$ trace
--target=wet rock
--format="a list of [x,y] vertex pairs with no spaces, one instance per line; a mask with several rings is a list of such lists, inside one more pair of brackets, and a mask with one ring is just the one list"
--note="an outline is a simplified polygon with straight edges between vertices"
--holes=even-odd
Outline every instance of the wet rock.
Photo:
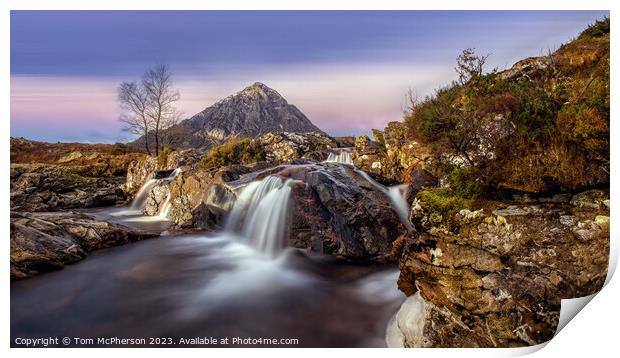
[[20,279],[30,277],[42,272],[56,270],[85,258],[91,251],[141,240],[156,236],[157,234],[134,230],[121,225],[96,220],[89,216],[76,213],[29,213],[11,212],[10,245],[11,279]]
[[199,161],[202,157],[208,153],[208,149],[204,148],[195,148],[184,150],[176,150],[162,154],[158,157],[152,156],[145,156],[141,159],[132,161],[129,165],[127,171],[126,180],[122,188],[129,196],[133,195],[141,188],[144,183],[150,179],[157,179],[166,177],[174,170],[180,167],[187,166],[186,170],[192,165]]
[[322,162],[326,160],[329,156],[329,151],[313,151],[307,153],[303,155],[302,159],[310,160],[313,161],[318,162]]
[[154,173],[158,170],[157,158],[150,156],[148,156],[141,160],[136,160],[130,163],[127,171],[126,180],[122,189],[131,195],[135,194],[146,181],[153,178]]
[[54,211],[66,209],[96,207],[114,205],[127,199],[121,187],[124,178],[115,176],[91,176],[89,168],[42,164],[11,164],[11,211],[27,211],[31,212]]
[[[609,242],[609,225],[604,218],[592,220],[592,208],[569,207],[559,204],[545,204],[537,208],[520,204],[508,205],[488,202],[485,206],[495,213],[519,215],[494,216],[472,215],[475,211],[462,209],[454,219],[457,223],[451,230],[424,229],[419,236],[410,236],[403,245],[400,254],[400,269],[399,288],[408,295],[415,298],[418,309],[415,318],[404,305],[393,323],[392,331],[400,331],[403,346],[428,347],[505,347],[531,345],[545,342],[553,337],[558,322],[561,299],[589,295],[601,289],[607,273]],[[417,328],[413,330],[406,326],[411,323]],[[420,324],[420,313],[424,320]]]
[[294,215],[289,245],[320,253],[336,255],[351,259],[382,261],[392,260],[391,254],[392,242],[401,234],[406,231],[386,194],[364,178],[350,166],[328,163],[284,167],[276,175],[296,180],[297,182],[293,189]]

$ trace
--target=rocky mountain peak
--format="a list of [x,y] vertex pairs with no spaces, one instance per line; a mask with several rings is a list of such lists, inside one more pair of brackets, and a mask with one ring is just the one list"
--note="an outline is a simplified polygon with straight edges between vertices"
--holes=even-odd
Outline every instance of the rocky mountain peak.
[[171,139],[171,145],[178,148],[199,147],[219,144],[233,137],[255,138],[270,132],[295,132],[299,133],[322,132],[298,108],[291,104],[275,90],[260,82],[256,82],[251,85],[217,102],[199,113],[171,128],[166,133]]

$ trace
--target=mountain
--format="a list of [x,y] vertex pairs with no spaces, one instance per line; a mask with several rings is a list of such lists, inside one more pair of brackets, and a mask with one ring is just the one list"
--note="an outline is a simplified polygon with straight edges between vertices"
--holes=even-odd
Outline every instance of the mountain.
[[[257,82],[237,93],[223,99],[188,119],[184,120],[177,125],[170,128],[163,133],[170,146],[178,148],[209,146],[219,144],[233,137],[243,137],[254,138],[270,132],[296,132],[300,133],[313,132],[322,132],[296,107],[290,104],[276,91],[261,83]],[[141,145],[144,139],[143,137],[133,143]]]

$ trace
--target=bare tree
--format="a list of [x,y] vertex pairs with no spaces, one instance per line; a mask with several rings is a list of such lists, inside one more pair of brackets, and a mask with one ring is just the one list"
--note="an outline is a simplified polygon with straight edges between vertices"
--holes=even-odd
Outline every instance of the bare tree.
[[124,130],[135,134],[144,136],[145,142],[145,148],[148,154],[151,154],[148,137],[150,129],[150,120],[147,114],[147,97],[142,87],[135,82],[124,82],[119,85],[118,92],[118,101],[120,102],[122,110],[127,111],[118,119],[126,125]]
[[158,155],[164,143],[163,138],[163,131],[177,124],[182,113],[175,108],[175,104],[180,98],[180,92],[172,87],[172,75],[167,65],[159,65],[146,71],[142,78],[140,84],[123,82],[119,87],[119,100],[123,108],[128,111],[129,115],[121,116],[120,120],[127,125],[127,130],[144,136],[146,150],[150,155],[149,134],[154,137],[154,154]]
[[483,73],[483,69],[487,59],[488,59],[489,55],[485,55],[479,56],[475,54],[475,50],[472,48],[466,48],[457,58],[457,65],[455,68],[455,70],[459,76],[459,82],[462,86],[473,79],[480,77]]
[[160,65],[147,71],[143,77],[142,81],[142,85],[147,95],[149,105],[147,113],[153,125],[155,144],[155,155],[158,155],[160,147],[161,140],[161,131],[170,127],[177,123],[180,117],[180,112],[173,106],[180,98],[179,92],[172,87],[171,73],[167,65]]

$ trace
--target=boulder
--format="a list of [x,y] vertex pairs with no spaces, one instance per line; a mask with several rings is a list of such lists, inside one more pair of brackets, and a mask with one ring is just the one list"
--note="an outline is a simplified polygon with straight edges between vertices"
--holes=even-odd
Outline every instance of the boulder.
[[354,260],[391,261],[392,242],[406,230],[393,208],[387,195],[350,166],[330,163],[285,166],[278,168],[277,175],[296,180],[292,191],[294,207],[292,228],[289,240],[289,246],[303,248],[311,252],[335,255]]
[[332,163],[321,163],[299,160],[294,164],[271,167],[261,170],[243,166],[232,166],[209,170],[198,169],[182,173],[170,183],[171,202],[172,206],[169,218],[179,226],[210,229],[223,227],[227,215],[233,206],[240,188],[252,181],[275,175],[296,180],[292,191],[292,220],[288,246],[302,248],[314,253],[337,255],[351,260],[391,261],[392,242],[407,230],[395,212],[387,194],[350,166]]
[[31,213],[11,212],[10,229],[10,254],[11,276],[12,280],[30,277],[42,272],[56,270],[85,258],[91,251],[158,236],[157,234],[139,231],[120,225],[97,220],[89,216],[72,212],[64,213]]

